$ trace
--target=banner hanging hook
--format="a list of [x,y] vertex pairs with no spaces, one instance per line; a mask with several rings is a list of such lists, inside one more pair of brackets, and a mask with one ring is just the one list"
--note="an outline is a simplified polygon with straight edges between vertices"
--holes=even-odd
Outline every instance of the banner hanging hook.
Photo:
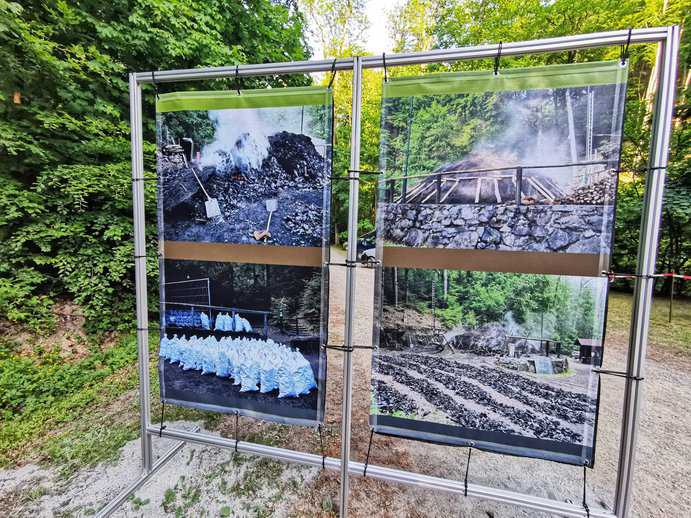
[[494,66],[494,75],[497,76],[498,74],[498,70],[499,68],[501,55],[503,42],[500,41],[498,45],[497,53],[495,57]]
[[624,66],[628,60],[629,56],[629,47],[631,39],[632,33],[632,28],[628,28],[628,34],[627,39],[625,45],[621,45],[621,65]]
[[332,86],[335,78],[336,72],[336,66],[337,58],[334,58],[331,69],[331,78],[328,85],[328,87],[330,90]]
[[384,51],[382,54],[383,65],[384,75],[384,81],[385,83],[388,82],[388,77],[386,61],[386,56]]

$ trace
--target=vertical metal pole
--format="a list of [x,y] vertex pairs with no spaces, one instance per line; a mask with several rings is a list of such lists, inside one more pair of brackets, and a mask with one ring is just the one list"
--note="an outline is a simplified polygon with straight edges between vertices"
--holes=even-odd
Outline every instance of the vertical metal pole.
[[349,488],[348,469],[350,456],[352,389],[352,353],[350,349],[353,344],[353,316],[355,305],[356,270],[353,266],[357,258],[357,242],[359,186],[360,146],[362,70],[361,59],[358,55],[353,61],[350,164],[351,174],[356,179],[350,181],[349,188],[348,234],[347,251],[348,266],[346,270],[346,303],[344,337],[343,390],[341,439],[341,475],[340,498],[340,518],[345,518],[347,514]]
[[134,242],[136,299],[137,329],[137,338],[139,373],[140,424],[142,467],[146,472],[150,472],[152,468],[152,458],[151,437],[147,431],[150,420],[150,404],[149,397],[150,389],[149,366],[148,326],[147,276],[145,229],[145,214],[143,148],[141,85],[137,82],[135,74],[129,75],[131,141],[132,155]]
[[516,167],[515,178],[516,189],[515,198],[515,202],[517,206],[521,205],[522,193],[523,169],[522,167]]
[[671,129],[679,45],[679,27],[672,26],[667,29],[667,38],[659,44],[657,59],[659,78],[654,121],[653,122],[649,164],[650,169],[647,174],[643,213],[637,262],[637,277],[634,294],[627,367],[628,376],[625,387],[622,430],[615,501],[615,514],[622,518],[630,516],[632,500],[632,491],[642,388],[640,379],[644,376],[644,372],[651,307],[658,240]]

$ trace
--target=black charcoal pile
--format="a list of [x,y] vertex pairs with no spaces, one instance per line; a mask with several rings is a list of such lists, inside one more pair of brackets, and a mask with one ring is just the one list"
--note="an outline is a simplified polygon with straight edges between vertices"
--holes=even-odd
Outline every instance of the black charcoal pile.
[[455,349],[467,352],[482,356],[495,356],[504,354],[506,351],[506,332],[503,326],[498,324],[486,324],[476,329],[470,330],[463,330],[463,332],[449,338],[448,339]]
[[283,225],[288,231],[294,234],[310,234],[316,232],[320,233],[322,222],[322,215],[321,208],[313,203],[305,203],[301,201],[296,201],[293,205],[293,210],[283,217]]
[[[277,199],[277,210],[273,213],[269,230],[271,235],[261,242],[294,246],[321,246],[322,232],[324,188],[329,184],[329,169],[327,160],[317,151],[309,136],[280,132],[268,137],[269,147],[260,168],[253,168],[250,161],[242,161],[236,156],[217,151],[218,158],[215,166],[200,167],[196,164],[187,165],[180,153],[164,149],[158,154],[158,169],[161,181],[166,239],[180,241],[207,241],[251,244],[258,242],[253,237],[254,232],[265,230],[268,220],[266,199]],[[222,217],[209,219],[206,215],[206,196],[195,178],[192,167],[210,197],[218,201]]]
[[381,380],[374,379],[372,383],[376,398],[377,406],[380,412],[388,414],[400,413],[408,415],[419,415],[420,411],[416,403],[411,399]]
[[600,180],[589,185],[577,188],[569,195],[561,197],[554,202],[555,204],[576,205],[600,205],[613,202],[615,193],[616,179],[616,173],[610,172],[607,177]]

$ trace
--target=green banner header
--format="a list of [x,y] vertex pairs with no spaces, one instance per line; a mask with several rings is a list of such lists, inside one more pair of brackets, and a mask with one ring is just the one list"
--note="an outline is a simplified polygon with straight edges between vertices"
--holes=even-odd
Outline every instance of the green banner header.
[[239,96],[236,90],[220,91],[190,91],[161,94],[156,101],[156,112],[168,112],[194,110],[209,110],[255,108],[300,106],[311,105],[327,105],[331,103],[332,95],[331,89],[324,87],[294,87],[292,88],[279,88],[255,90],[241,90]]
[[456,72],[433,74],[414,77],[394,78],[384,84],[383,93],[384,98],[431,95],[437,95],[544,89],[605,85],[626,82],[628,66],[616,61],[554,65],[541,67],[501,69],[497,75],[490,71]]

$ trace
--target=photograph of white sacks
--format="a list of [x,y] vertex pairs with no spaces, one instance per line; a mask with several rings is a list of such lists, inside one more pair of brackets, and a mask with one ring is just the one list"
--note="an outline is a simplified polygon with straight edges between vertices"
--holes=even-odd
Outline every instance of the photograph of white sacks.
[[[611,247],[627,70],[618,61],[498,70],[497,76],[490,71],[445,73],[412,78],[394,78],[384,84],[381,166],[385,173],[380,185],[378,217],[385,262],[406,267],[399,259],[406,256],[411,266],[442,268],[459,258],[490,265],[489,270],[504,271],[507,264],[519,265],[513,270],[533,273],[534,256],[556,254],[550,274],[594,274],[607,262]],[[442,250],[436,255],[430,249]]]
[[579,465],[593,465],[599,391],[598,375],[592,371],[602,363],[607,281],[603,278],[449,270],[384,268],[380,276],[380,292],[375,306],[379,322],[375,327],[376,348],[373,355],[371,425],[379,433],[454,445],[469,445],[489,451],[539,458]]
[[255,245],[260,244],[311,247],[321,247],[327,237],[330,195],[332,98],[330,89],[315,87],[240,91],[179,92],[161,95],[157,102],[157,160],[160,185],[163,234],[165,240]]
[[164,278],[161,290],[162,335],[159,352],[159,371],[162,399],[169,403],[222,412],[234,412],[284,423],[313,424],[323,421],[326,366],[325,350],[320,345],[325,340],[327,307],[322,307],[322,275],[322,268],[171,259],[162,261]]

